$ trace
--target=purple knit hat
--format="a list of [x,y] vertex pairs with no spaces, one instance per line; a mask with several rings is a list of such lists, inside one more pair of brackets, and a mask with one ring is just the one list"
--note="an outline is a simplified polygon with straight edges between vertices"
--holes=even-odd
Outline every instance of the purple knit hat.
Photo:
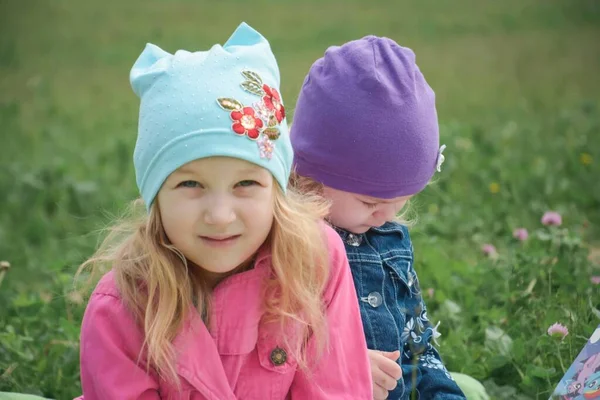
[[411,50],[400,46],[391,39],[369,36],[342,45],[331,47],[312,66],[301,90],[295,111],[291,135],[296,172],[335,189],[386,199],[415,194],[424,188],[443,159],[439,146],[439,133],[434,93],[415,63],[415,55]]

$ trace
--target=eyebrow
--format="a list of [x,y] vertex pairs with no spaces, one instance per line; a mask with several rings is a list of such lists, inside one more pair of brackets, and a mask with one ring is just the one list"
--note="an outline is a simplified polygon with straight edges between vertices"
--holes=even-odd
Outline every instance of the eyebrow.
[[175,171],[176,173],[187,174],[193,174],[197,172],[193,170],[186,167],[181,167]]

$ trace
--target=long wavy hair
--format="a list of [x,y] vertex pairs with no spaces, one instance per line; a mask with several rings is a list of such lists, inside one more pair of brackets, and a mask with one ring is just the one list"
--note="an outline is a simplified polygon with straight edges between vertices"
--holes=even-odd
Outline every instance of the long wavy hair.
[[[100,274],[112,268],[122,299],[143,331],[145,340],[142,350],[148,368],[153,368],[162,378],[179,384],[176,369],[176,357],[172,342],[182,326],[187,315],[192,312],[200,313],[205,323],[209,325],[211,290],[203,278],[201,269],[189,264],[183,254],[171,244],[164,230],[158,205],[156,200],[149,212],[144,211],[142,199],[137,199],[130,207],[123,218],[108,230],[108,234],[94,255],[80,266],[76,275],[76,280],[84,270],[90,272],[88,282],[94,282]],[[308,368],[314,354],[307,355],[307,341],[312,336],[317,342],[317,357],[326,345],[326,319],[322,296],[329,276],[328,251],[323,229],[319,222],[327,213],[329,205],[319,196],[300,193],[291,187],[285,195],[278,185],[274,185],[274,221],[266,244],[271,245],[272,271],[264,288],[264,320],[279,322],[282,329],[289,333],[289,326],[294,326],[294,334],[284,338],[291,354],[297,361],[300,368]]]

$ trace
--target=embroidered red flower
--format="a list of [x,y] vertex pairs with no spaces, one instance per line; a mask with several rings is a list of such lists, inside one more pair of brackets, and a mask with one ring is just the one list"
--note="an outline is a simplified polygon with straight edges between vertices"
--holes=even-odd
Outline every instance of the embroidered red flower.
[[266,95],[263,98],[264,103],[268,109],[273,111],[276,118],[279,123],[285,118],[285,109],[282,103],[280,95],[276,89],[264,84],[262,87]]
[[251,107],[243,107],[243,110],[235,110],[230,113],[231,117],[234,122],[232,126],[233,131],[237,134],[242,135],[246,134],[249,138],[253,139],[257,139],[260,134],[260,130],[264,124],[262,120],[255,115],[255,110]]
[[252,71],[245,70],[241,72],[245,79],[241,84],[242,88],[247,92],[260,97],[262,101],[254,103],[252,106],[245,106],[239,101],[231,97],[227,97],[217,98],[217,102],[222,109],[228,111],[233,122],[231,128],[235,134],[248,137],[250,139],[256,141],[259,148],[261,158],[271,159],[273,153],[275,149],[275,142],[279,137],[281,133],[278,125],[285,117],[285,109],[282,103],[280,94],[276,89],[264,84],[261,77],[256,73]]

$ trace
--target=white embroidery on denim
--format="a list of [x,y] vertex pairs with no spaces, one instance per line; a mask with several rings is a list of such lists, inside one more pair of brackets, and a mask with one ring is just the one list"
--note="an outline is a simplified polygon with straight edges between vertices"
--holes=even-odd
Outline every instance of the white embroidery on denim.
[[422,366],[428,368],[438,370],[445,373],[448,378],[453,380],[452,376],[449,373],[443,363],[432,354],[430,352],[425,354],[419,355],[418,359]]
[[440,326],[441,321],[437,321],[439,322],[434,326],[436,327],[431,328],[433,333],[432,334],[432,338],[434,342],[438,347],[439,345],[439,343],[437,341],[438,338],[442,335],[438,330],[439,324]]

